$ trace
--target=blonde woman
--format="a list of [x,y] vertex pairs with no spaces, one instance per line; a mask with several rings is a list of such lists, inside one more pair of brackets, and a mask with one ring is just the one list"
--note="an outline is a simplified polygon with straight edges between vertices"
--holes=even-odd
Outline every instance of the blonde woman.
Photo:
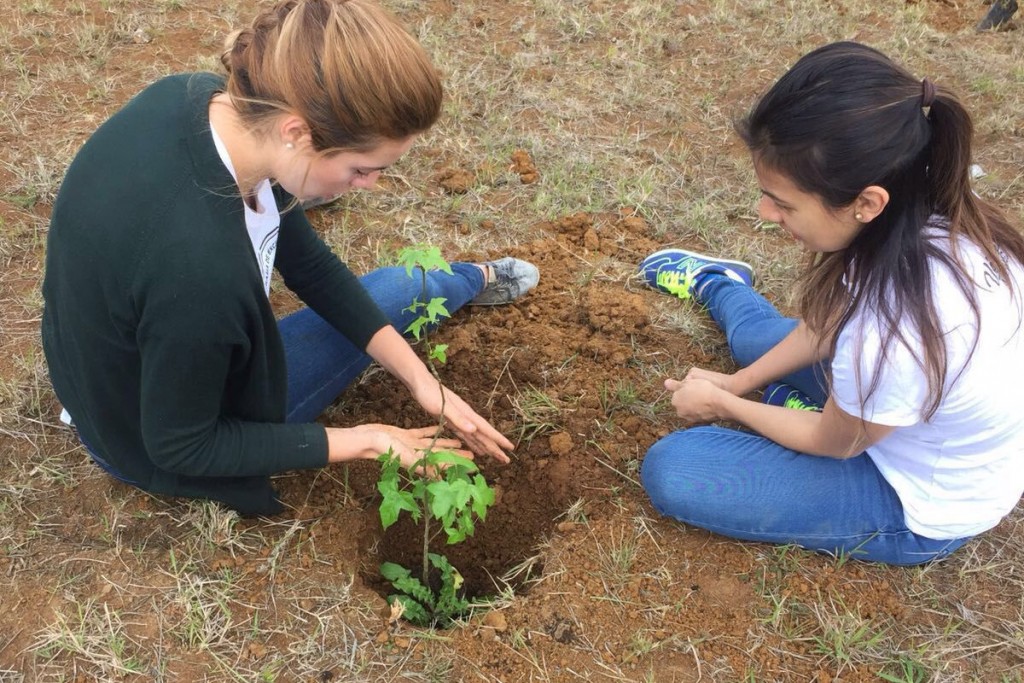
[[[251,26],[230,36],[223,59],[229,75],[185,74],[164,78],[145,89],[94,133],[71,164],[53,210],[48,246],[43,341],[54,389],[94,460],[116,478],[153,493],[218,500],[244,514],[274,514],[282,509],[268,476],[279,472],[374,456],[391,448],[410,464],[436,431],[436,427],[409,429],[371,423],[345,429],[325,427],[313,421],[373,359],[399,379],[431,416],[441,412],[458,437],[438,443],[507,461],[512,443],[454,393],[441,387],[399,332],[409,323],[406,308],[422,287],[401,268],[385,268],[358,279],[314,233],[299,205],[373,186],[382,171],[397,161],[438,118],[443,88],[427,54],[390,14],[368,0],[288,0],[259,15]],[[451,274],[431,274],[428,297],[444,296],[451,311],[465,304],[506,304],[535,286],[539,275],[533,265],[509,257],[487,264],[454,263]],[[274,269],[308,307],[277,322],[267,298]]]

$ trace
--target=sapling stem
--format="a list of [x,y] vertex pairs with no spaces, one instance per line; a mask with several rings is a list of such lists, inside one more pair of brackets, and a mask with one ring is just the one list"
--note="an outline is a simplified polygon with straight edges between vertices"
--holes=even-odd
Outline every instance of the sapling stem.
[[[390,450],[379,458],[383,468],[378,485],[382,498],[380,509],[381,521],[385,529],[397,521],[402,511],[409,512],[418,522],[422,516],[423,530],[421,580],[413,577],[411,571],[393,563],[386,562],[381,565],[381,573],[400,592],[388,598],[401,602],[408,611],[408,620],[424,625],[439,620],[446,623],[469,608],[469,603],[456,595],[463,578],[443,555],[430,553],[432,537],[430,518],[436,516],[449,544],[461,542],[474,533],[474,517],[484,520],[488,507],[494,504],[494,493],[472,460],[454,451],[435,448],[445,425],[446,396],[437,363],[445,364],[447,344],[432,344],[429,334],[430,327],[449,315],[440,296],[426,301],[428,290],[428,270],[438,269],[452,275],[451,267],[441,256],[436,247],[403,250],[399,257],[411,278],[414,267],[421,271],[421,295],[414,297],[409,310],[417,314],[405,331],[425,343],[427,351],[426,365],[441,391],[438,427],[418,461],[403,476],[401,462]],[[428,586],[432,566],[440,572],[441,587],[435,591]]]
[[[432,438],[425,455],[433,452],[434,446],[445,423],[444,411],[445,407],[445,396],[442,382],[430,352],[431,344],[429,336],[429,326],[423,326],[423,338],[428,351],[426,360],[428,368],[437,381],[440,390],[441,406],[438,422],[439,429]],[[425,586],[429,586],[429,564],[430,514],[424,514],[424,526],[422,554],[422,581]],[[420,266],[421,278],[422,305],[426,307],[427,281],[427,272],[425,267]],[[430,476],[429,472],[424,471],[424,476]]]

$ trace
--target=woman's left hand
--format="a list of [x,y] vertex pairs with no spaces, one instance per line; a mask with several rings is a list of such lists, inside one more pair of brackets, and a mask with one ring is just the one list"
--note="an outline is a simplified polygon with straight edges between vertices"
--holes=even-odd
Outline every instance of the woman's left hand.
[[414,397],[427,412],[435,416],[441,415],[441,391],[444,390],[444,416],[447,424],[458,436],[465,446],[475,453],[486,453],[501,463],[509,463],[509,457],[506,452],[514,448],[513,444],[484,418],[477,413],[459,396],[449,389],[434,382],[414,392]]
[[716,399],[724,390],[708,379],[689,376],[685,380],[666,379],[664,383],[665,389],[672,393],[672,404],[677,414],[686,425],[711,422],[719,418]]
[[449,389],[443,387],[403,337],[390,324],[377,332],[366,347],[367,353],[408,387],[414,398],[432,416],[439,417],[442,410],[442,389],[444,393],[443,409],[445,420],[467,448],[477,454],[488,454],[498,461],[504,463],[510,462],[506,451],[513,450],[513,444],[486,420],[478,414],[460,397]]

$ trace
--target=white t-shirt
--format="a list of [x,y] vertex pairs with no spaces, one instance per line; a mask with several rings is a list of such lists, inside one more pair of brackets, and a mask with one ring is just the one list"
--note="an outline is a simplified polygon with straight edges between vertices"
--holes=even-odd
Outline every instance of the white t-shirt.
[[[269,296],[280,223],[280,214],[269,180],[265,179],[255,188],[257,210],[254,210],[244,201],[245,221],[247,230],[262,278],[265,293]],[[223,142],[211,125],[211,130],[215,146],[221,159],[237,183],[237,175]]]
[[[960,256],[976,291],[981,322],[979,334],[969,305],[950,271],[939,263],[932,263],[933,295],[947,347],[946,394],[936,413],[926,423],[922,418],[929,401],[927,380],[917,360],[920,335],[906,335],[914,350],[893,339],[873,395],[862,407],[858,382],[858,369],[864,391],[871,385],[882,340],[877,319],[872,311],[861,311],[841,330],[832,362],[833,383],[832,395],[840,409],[865,421],[898,428],[866,451],[903,503],[906,524],[914,533],[939,540],[975,535],[994,526],[1018,503],[1024,490],[1024,414],[1018,394],[1024,385],[1024,323],[1021,303],[1024,298],[1024,268],[1013,260],[1008,261],[1016,300],[976,246],[962,238]],[[946,252],[949,248],[948,232],[935,230],[928,233]]]

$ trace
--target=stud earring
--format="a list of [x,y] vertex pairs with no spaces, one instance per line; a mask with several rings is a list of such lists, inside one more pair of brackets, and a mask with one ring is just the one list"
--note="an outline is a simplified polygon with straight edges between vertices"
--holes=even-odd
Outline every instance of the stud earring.
[[286,148],[290,150],[294,149],[294,143],[290,142],[286,142],[285,145]]
[[863,222],[863,216],[860,212],[856,212],[858,213],[855,213],[855,219],[860,222]]

